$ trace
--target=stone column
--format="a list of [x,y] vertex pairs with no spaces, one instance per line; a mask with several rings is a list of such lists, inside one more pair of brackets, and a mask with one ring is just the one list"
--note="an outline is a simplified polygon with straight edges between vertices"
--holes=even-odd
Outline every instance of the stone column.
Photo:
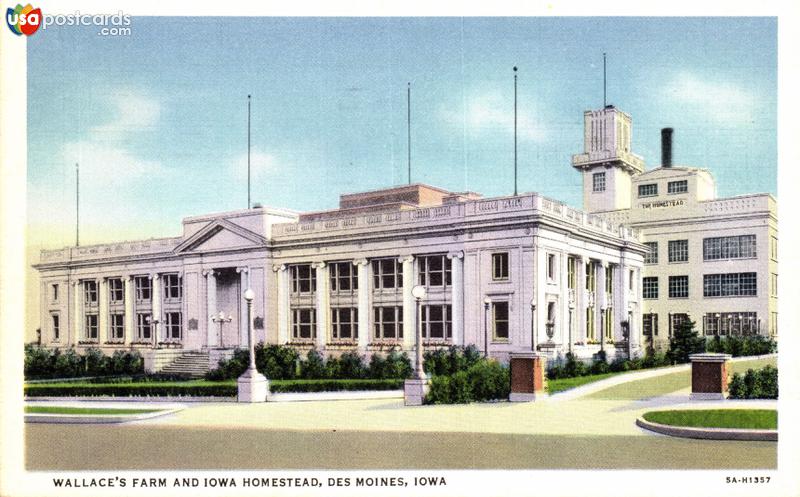
[[98,286],[98,344],[102,347],[109,339],[109,302],[108,281],[108,277],[101,277]]
[[358,348],[361,353],[365,352],[368,345],[371,332],[370,319],[370,277],[369,273],[370,269],[370,265],[368,259],[361,259],[353,261],[357,269],[358,287],[358,308],[357,312],[358,326]]
[[463,251],[449,253],[447,256],[451,261],[451,267],[452,283],[451,287],[452,317],[452,345],[465,345],[464,340],[464,274],[463,263],[464,255]]
[[601,261],[601,263],[596,265],[597,271],[597,289],[595,302],[596,316],[596,328],[600,341],[600,350],[605,351],[605,330],[604,325],[609,316],[606,316],[607,303],[606,286],[606,274],[608,263],[607,261]]
[[248,319],[247,314],[247,304],[243,296],[244,292],[249,288],[249,267],[242,267],[235,269],[240,276],[239,307],[239,339],[238,344],[241,348],[246,345],[249,347],[248,340],[248,330],[247,323]]
[[152,314],[153,326],[152,330],[154,342],[154,346],[158,347],[158,342],[164,339],[161,334],[163,327],[162,302],[161,280],[160,276],[158,273],[151,275],[152,286],[151,290],[152,304]]
[[317,329],[316,346],[320,351],[324,350],[327,343],[329,324],[329,303],[330,299],[329,288],[329,269],[325,262],[318,262],[311,265],[316,271],[316,291],[315,295],[316,299],[316,319]]
[[546,382],[545,370],[546,358],[536,353],[530,352],[528,353],[512,353],[510,359],[511,391],[509,397],[509,402],[524,402],[535,401],[538,397],[542,397],[546,396],[545,389],[545,380]]
[[73,320],[72,324],[73,328],[73,336],[71,340],[71,344],[77,344],[83,337],[82,325],[83,321],[83,307],[82,303],[83,299],[83,286],[80,281],[73,282]]
[[[567,343],[567,350],[570,350],[571,345],[570,341],[571,335],[569,331],[570,311],[570,292],[568,280],[568,275],[569,253],[565,252],[562,256],[562,262],[560,276],[561,301],[560,310],[560,316],[558,316],[559,311],[556,312],[557,325],[557,329],[561,330],[560,339],[561,344]],[[547,310],[544,306],[540,312],[538,321],[541,325],[546,337],[545,323],[547,319]],[[556,330],[554,330],[554,338],[556,335]],[[554,340],[559,342],[559,339]]]
[[403,297],[403,349],[407,351],[413,350],[415,342],[416,324],[416,302],[412,295],[411,291],[415,284],[413,266],[414,256],[404,256],[397,260],[402,263],[403,287],[402,293]]
[[134,279],[132,275],[124,276],[124,344],[129,345],[133,340],[135,333],[134,288]]
[[[545,249],[537,243],[534,244],[534,270],[533,279],[534,283],[533,288],[536,308],[536,312],[532,312],[532,319],[536,318],[536,322],[534,326],[527,326],[531,333],[536,333],[537,337],[528,341],[531,345],[534,343],[540,344],[547,340],[545,337],[542,341],[540,334],[540,330],[546,330],[547,312],[547,255]],[[530,307],[530,302],[525,301],[521,303],[526,307]]]
[[580,256],[576,258],[576,302],[574,316],[573,314],[575,335],[572,341],[580,341],[585,344],[588,338],[586,327],[586,310],[588,303],[588,292],[586,289],[586,265],[590,259],[584,256]]
[[206,313],[207,317],[206,322],[206,346],[209,347],[217,346],[219,342],[217,337],[218,325],[212,321],[212,320],[216,313],[216,277],[213,269],[202,272],[206,279]]
[[272,270],[277,273],[277,327],[277,344],[283,345],[289,342],[289,286],[288,267],[285,265],[275,265]]

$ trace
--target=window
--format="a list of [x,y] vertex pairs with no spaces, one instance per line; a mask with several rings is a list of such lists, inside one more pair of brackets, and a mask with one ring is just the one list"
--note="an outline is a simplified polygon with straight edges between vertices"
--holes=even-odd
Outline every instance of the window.
[[52,314],[51,319],[52,333],[53,341],[59,341],[60,337],[60,318],[59,314]]
[[445,255],[436,255],[432,256],[424,256],[419,258],[419,279],[420,285],[426,285],[431,287],[440,286],[448,286],[452,284],[451,279],[451,269],[452,261]]
[[755,258],[757,255],[755,235],[744,235],[738,236],[705,238],[703,241],[703,256],[705,261],[712,260],[734,259],[747,258]]
[[357,308],[331,308],[332,318],[332,335],[334,339],[341,340],[356,340],[358,337],[358,315]]
[[668,194],[672,194],[687,193],[688,191],[688,184],[687,180],[681,180],[679,181],[672,181],[668,182]]
[[496,253],[492,255],[492,276],[494,280],[509,280],[509,253]]
[[123,281],[118,278],[113,278],[108,280],[109,296],[110,303],[122,303],[124,300],[124,292]]
[[681,262],[688,262],[688,240],[670,240],[668,243],[668,260],[670,263]]
[[592,291],[596,291],[596,276],[595,265],[590,262],[585,264],[585,286],[586,290]]
[[642,290],[644,299],[657,299],[659,294],[658,281],[658,277],[644,277],[642,281]]
[[110,341],[124,341],[124,314],[119,313],[115,313],[110,315]]
[[387,258],[383,259],[376,259],[372,261],[373,279],[373,286],[375,290],[401,289],[403,285],[402,264],[395,258]]
[[606,269],[606,273],[605,290],[607,294],[609,303],[613,294],[613,289],[614,273],[615,271],[613,266],[608,266]]
[[384,307],[374,307],[374,338],[377,340],[397,340],[403,338],[403,306],[386,306]]
[[771,296],[776,297],[777,297],[778,293],[778,275],[774,273],[771,273]]
[[51,289],[52,302],[56,302],[58,301],[59,293],[59,285],[57,284],[52,284]]
[[778,334],[778,313],[776,312],[771,312],[770,317],[770,333],[773,337],[774,336]]
[[778,240],[776,237],[772,236],[770,240],[770,253],[771,259],[777,261],[778,255],[777,257],[778,245]]
[[316,336],[316,310],[313,308],[294,308],[292,311],[292,338],[295,340],[313,340]]
[[85,305],[96,305],[98,301],[97,286],[97,282],[93,280],[84,281],[84,289]]
[[547,254],[547,273],[548,279],[552,281],[556,279],[556,254]]
[[638,186],[638,197],[647,197],[654,196],[658,195],[658,189],[657,184],[646,184]]
[[94,341],[98,340],[98,314],[85,314],[85,337],[87,341]]
[[757,334],[760,330],[760,324],[756,312],[741,312],[737,313],[709,313],[704,316],[704,335],[752,335]]
[[585,311],[586,316],[586,333],[587,341],[591,342],[595,342],[597,340],[596,336],[595,321],[595,311],[594,307],[587,307]]
[[134,279],[135,295],[135,299],[140,302],[151,301],[151,279],[147,276],[136,276]]
[[151,333],[151,315],[148,313],[137,313],[136,330],[136,336],[137,340],[148,340],[152,338]]
[[757,296],[757,281],[755,272],[747,273],[709,274],[704,275],[704,297],[726,297],[753,296]]
[[688,282],[689,276],[669,276],[668,284],[669,290],[669,298],[688,298],[689,294]]
[[628,280],[629,286],[629,291],[633,291],[634,290],[635,278],[635,274],[634,270],[629,270],[629,276]]
[[492,302],[492,316],[493,338],[496,341],[507,341],[509,337],[509,302]]
[[646,314],[643,314],[643,324],[642,331],[644,336],[658,336],[658,314],[654,313],[650,313]]
[[567,271],[568,275],[567,282],[569,289],[576,289],[576,259],[573,257],[569,257],[567,260]]
[[443,340],[452,338],[452,310],[451,305],[426,305],[421,307],[421,321],[423,338],[429,340]]
[[290,271],[292,294],[308,294],[316,291],[316,278],[315,271],[310,264],[298,264],[289,267]]
[[165,331],[167,340],[180,340],[182,332],[182,312],[165,312]]
[[164,298],[168,300],[178,300],[182,298],[182,290],[181,279],[178,274],[165,274],[163,278]]
[[329,265],[331,292],[333,293],[354,291],[358,289],[358,279],[355,265],[351,262],[340,262],[336,263],[332,263]]
[[644,245],[647,246],[648,250],[645,254],[644,259],[645,264],[658,264],[658,242],[645,242]]
[[592,174],[593,186],[593,192],[601,192],[605,191],[606,187],[606,179],[605,172],[601,172]]
[[671,337],[675,331],[679,329],[679,327],[685,323],[690,321],[688,314],[682,313],[675,313],[670,316],[669,328],[668,333]]
[[604,338],[607,340],[613,340],[613,317],[614,315],[613,308],[609,306],[603,311],[601,315],[603,331],[604,331]]

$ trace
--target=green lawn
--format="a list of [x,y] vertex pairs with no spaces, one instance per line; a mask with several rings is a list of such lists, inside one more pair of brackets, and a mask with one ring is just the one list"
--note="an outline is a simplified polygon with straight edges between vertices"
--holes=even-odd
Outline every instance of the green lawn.
[[162,409],[135,409],[113,408],[94,408],[74,407],[52,406],[25,406],[25,413],[32,414],[75,414],[98,415],[117,415],[140,414],[162,411]]
[[586,384],[602,380],[619,374],[623,374],[625,372],[615,372],[613,373],[608,373],[591,375],[568,378],[563,378],[551,380],[547,380],[547,391],[552,394],[578,387]]
[[768,429],[773,430],[777,429],[777,411],[765,409],[715,409],[711,410],[683,410],[655,411],[644,413],[643,418],[647,421],[674,426],[720,428],[759,429]]
[[[587,398],[603,400],[643,400],[667,394],[690,387],[691,381],[690,370],[667,374],[651,378],[633,381],[610,387],[591,394]],[[729,374],[746,372],[748,368],[757,369],[769,365],[777,366],[777,358],[769,358],[731,363]]]

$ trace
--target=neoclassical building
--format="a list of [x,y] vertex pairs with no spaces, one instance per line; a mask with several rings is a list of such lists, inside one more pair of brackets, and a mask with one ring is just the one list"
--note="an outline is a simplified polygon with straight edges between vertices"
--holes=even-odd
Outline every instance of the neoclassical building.
[[[412,352],[418,325],[426,347],[473,344],[490,355],[506,361],[511,352],[536,350],[554,359],[570,351],[585,359],[603,349],[609,357],[639,355],[649,345],[663,349],[678,322],[692,318],[705,334],[777,334],[777,227],[775,199],[766,193],[717,200],[714,179],[706,169],[672,165],[671,133],[665,130],[661,167],[646,171],[643,159],[631,152],[632,122],[630,116],[612,106],[585,113],[584,153],[573,156],[572,165],[583,174],[584,212],[535,193],[493,198],[418,184],[341,195],[338,209],[305,213],[266,207],[185,218],[179,237],[44,250],[36,267],[40,275],[42,341],[46,346],[141,350],[149,370],[213,367],[221,356],[247,344],[246,308],[242,293],[249,287],[255,292],[253,327],[258,341],[316,350],[328,355],[354,350],[366,356],[394,348]],[[426,297],[417,303],[411,291],[416,284],[426,288]]]
[[[96,347],[108,352],[119,349],[139,349],[146,358],[148,369],[159,370],[187,354],[213,365],[221,355],[247,345],[246,308],[242,295],[248,287],[255,291],[253,326],[258,340],[335,354],[353,350],[366,355],[395,348],[413,351],[416,325],[421,327],[426,347],[471,344],[504,361],[510,352],[536,349],[555,357],[570,350],[585,358],[604,348],[610,356],[641,353],[641,273],[646,250],[634,230],[610,223],[534,193],[487,199],[473,192],[454,193],[420,183],[368,192],[341,195],[338,210],[298,213],[265,207],[187,218],[180,237],[67,248],[43,251],[39,262],[43,343],[53,347]],[[425,286],[427,293],[418,306],[410,291],[416,285]]]

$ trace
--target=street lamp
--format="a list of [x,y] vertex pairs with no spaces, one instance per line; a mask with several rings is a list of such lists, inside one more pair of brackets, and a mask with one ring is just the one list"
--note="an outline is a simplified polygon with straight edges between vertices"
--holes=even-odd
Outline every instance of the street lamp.
[[254,332],[252,324],[252,304],[255,297],[254,291],[248,288],[243,295],[247,305],[247,325],[249,345],[249,364],[247,370],[237,379],[238,402],[265,402],[269,391],[269,386],[267,378],[257,371],[255,361],[254,338]]
[[223,323],[228,323],[232,321],[232,316],[229,314],[226,318],[224,311],[219,311],[219,313],[213,317],[212,316],[212,321],[219,324],[219,346],[223,348]]
[[532,351],[536,352],[536,329],[535,322],[536,324],[535,314],[536,308],[535,299],[532,298],[530,303],[531,309],[531,317],[532,347]]
[[484,300],[484,344],[485,346],[484,357],[488,359],[488,312],[492,301],[488,296]]
[[416,341],[416,368],[415,377],[419,380],[424,380],[426,377],[423,365],[423,350],[420,305],[422,300],[426,295],[427,292],[425,287],[421,285],[417,285],[412,288],[411,293],[415,300],[416,304],[416,312],[417,320],[415,333]]

